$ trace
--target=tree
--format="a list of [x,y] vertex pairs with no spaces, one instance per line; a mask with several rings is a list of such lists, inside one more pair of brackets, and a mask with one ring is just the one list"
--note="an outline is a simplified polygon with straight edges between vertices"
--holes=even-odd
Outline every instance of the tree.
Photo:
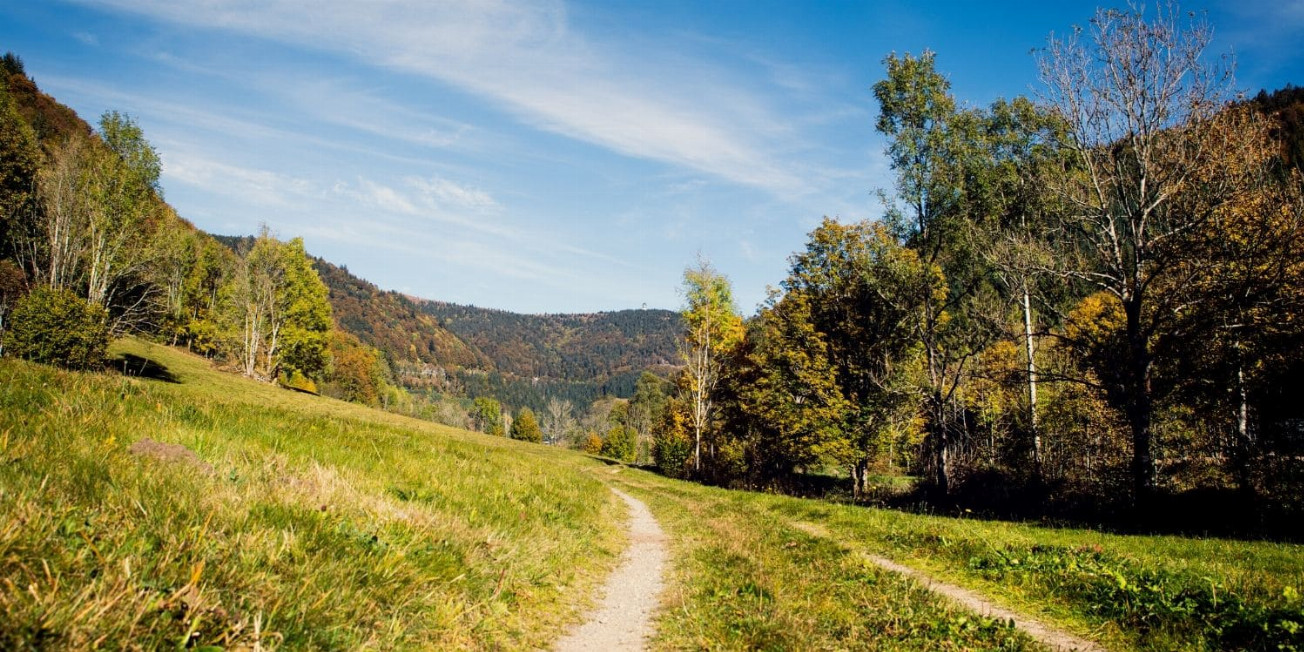
[[496,436],[504,436],[502,409],[500,404],[497,400],[487,397],[476,397],[473,402],[471,417],[473,427],[480,432]]
[[696,266],[685,269],[682,289],[687,303],[683,313],[686,330],[681,357],[685,364],[691,408],[691,422],[694,436],[693,453],[693,468],[699,473],[702,468],[702,442],[704,433],[710,428],[713,411],[713,395],[719,382],[721,365],[720,355],[740,341],[743,333],[742,321],[735,308],[729,281],[703,259]]
[[748,336],[754,341],[751,353],[751,372],[741,391],[743,407],[758,434],[752,472],[766,479],[782,478],[791,474],[796,467],[806,468],[823,463],[846,464],[853,456],[853,445],[845,428],[850,406],[838,383],[837,368],[830,354],[827,338],[820,332],[812,318],[812,302],[819,300],[800,290],[791,290],[781,298],[772,295],[768,306],[762,310]]
[[1074,158],[1074,167],[1057,183],[1068,205],[1059,227],[1074,240],[1065,244],[1077,253],[1063,262],[1060,273],[1094,285],[1118,301],[1123,313],[1121,372],[1110,389],[1111,401],[1122,409],[1131,430],[1133,490],[1137,502],[1146,503],[1155,490],[1154,417],[1156,403],[1165,391],[1155,384],[1156,340],[1168,331],[1182,299],[1157,292],[1171,274],[1184,273],[1182,235],[1202,228],[1225,198],[1226,189],[1204,188],[1203,206],[1185,205],[1181,198],[1191,191],[1192,174],[1216,154],[1215,143],[1198,135],[1202,129],[1226,103],[1231,84],[1230,70],[1204,64],[1202,55],[1213,33],[1195,13],[1183,25],[1176,5],[1163,6],[1153,21],[1147,21],[1140,11],[1100,10],[1087,33],[1079,29],[1064,39],[1052,37],[1039,61],[1046,102],[1065,122],[1067,136],[1063,144]]
[[510,437],[513,439],[530,442],[541,443],[543,439],[543,435],[534,413],[530,408],[526,407],[521,409],[512,421],[510,432]]
[[1051,216],[1059,209],[1046,183],[1061,160],[1061,153],[1056,144],[1063,139],[1063,123],[1056,115],[1021,96],[1011,101],[997,100],[984,117],[981,138],[981,157],[976,167],[978,180],[969,200],[979,204],[980,223],[974,236],[986,244],[986,257],[997,281],[1004,287],[1007,297],[1018,305],[1022,324],[1022,347],[1027,405],[1025,420],[1033,477],[1040,480],[1042,471],[1042,442],[1038,418],[1038,397],[1037,336],[1044,328],[1034,307],[1034,298],[1046,301],[1046,275],[1041,273],[1052,253],[1047,245],[1051,230]]
[[600,454],[607,457],[627,463],[634,463],[637,452],[636,443],[636,434],[631,427],[622,425],[615,425],[608,432],[601,445]]
[[301,238],[295,238],[281,246],[280,250],[283,284],[276,292],[275,310],[273,314],[273,334],[280,339],[269,350],[269,358],[274,350],[279,352],[271,364],[274,376],[289,376],[296,373],[309,377],[318,376],[323,372],[329,358],[327,348],[333,325],[328,291],[317,274],[306,252]]
[[565,441],[568,437],[577,427],[577,422],[574,416],[573,404],[569,401],[556,397],[551,397],[547,403],[544,421],[549,443],[555,443]]
[[228,292],[242,371],[251,378],[262,372],[270,382],[297,373],[304,376],[318,375],[325,369],[331,320],[328,292],[311,265],[300,238],[284,243],[276,240],[265,226],[244,258]]
[[17,256],[16,245],[28,226],[25,222],[31,219],[35,205],[40,156],[35,134],[19,114],[4,82],[0,79],[0,260]]
[[924,397],[933,486],[945,496],[951,485],[950,459],[955,438],[963,433],[963,407],[957,400],[968,367],[998,330],[990,318],[991,291],[988,272],[972,238],[971,214],[965,198],[974,164],[976,136],[982,121],[978,113],[957,111],[946,79],[935,69],[935,55],[927,51],[920,57],[891,55],[885,60],[888,76],[873,87],[881,108],[876,129],[889,138],[888,156],[896,176],[896,196],[883,195],[890,222],[903,242],[916,252],[923,267],[925,285],[932,288],[915,307],[914,327],[924,354]]
[[86,295],[88,300],[111,311],[116,331],[128,326],[136,326],[152,308],[154,288],[144,276],[149,265],[149,242],[159,223],[160,197],[159,179],[161,166],[157,153],[145,138],[141,129],[130,117],[116,112],[106,112],[100,120],[100,132],[105,148],[91,147],[87,158],[91,198],[85,236]]
[[652,442],[657,423],[661,420],[668,405],[669,397],[667,390],[668,382],[645,370],[636,382],[635,391],[629,402],[628,415],[629,425],[636,431],[637,449],[637,461],[644,464],[652,459]]

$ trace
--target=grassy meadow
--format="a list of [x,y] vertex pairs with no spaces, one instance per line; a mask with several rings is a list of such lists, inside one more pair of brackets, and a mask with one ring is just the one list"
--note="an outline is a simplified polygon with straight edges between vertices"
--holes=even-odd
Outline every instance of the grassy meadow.
[[[987,594],[998,601],[1116,649],[1300,649],[1304,616],[1304,547],[1279,543],[1121,535],[902,513],[699,486],[566,451],[470,433],[254,382],[212,370],[206,360],[169,348],[126,339],[113,346],[116,367],[151,378],[71,372],[0,358],[0,649],[48,648],[541,649],[582,618],[623,547],[624,509],[605,486],[618,486],[647,502],[670,539],[671,562],[654,649],[914,649],[1038,649],[1036,644],[1008,624],[968,613],[867,562],[862,553],[879,554]],[[127,450],[144,438],[187,446],[201,462],[163,462]]]
[[658,643],[668,649],[1037,649],[1035,643],[999,622],[962,611],[866,561],[863,553],[885,556],[945,581],[975,590],[1008,607],[1116,650],[1304,650],[1304,545],[1163,536],[1130,536],[1002,522],[930,516],[693,485],[630,469],[611,476],[624,489],[647,502],[672,535],[678,565]]
[[[210,370],[207,361],[163,347],[125,340],[113,349],[166,381],[66,372],[10,359],[0,360],[0,624],[0,649],[120,647],[151,649],[187,646],[321,648],[529,648],[545,645],[581,615],[592,587],[612,568],[623,545],[623,508],[597,480],[573,470],[582,457],[558,464],[556,452],[398,417],[349,404],[274,388]],[[157,461],[128,454],[128,446],[143,438],[185,445],[210,467]]]

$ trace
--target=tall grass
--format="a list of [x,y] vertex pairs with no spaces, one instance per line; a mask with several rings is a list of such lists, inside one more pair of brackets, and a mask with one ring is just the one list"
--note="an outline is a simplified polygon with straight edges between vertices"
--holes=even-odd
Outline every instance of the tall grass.
[[[581,613],[587,596],[621,550],[621,510],[601,484],[549,452],[261,385],[208,370],[205,361],[163,348],[127,341],[116,348],[156,361],[177,383],[64,372],[19,361],[0,360],[0,648],[128,646],[143,649],[179,646],[330,648],[516,648],[544,646]],[[212,468],[136,457],[126,447],[145,437],[187,446]]]

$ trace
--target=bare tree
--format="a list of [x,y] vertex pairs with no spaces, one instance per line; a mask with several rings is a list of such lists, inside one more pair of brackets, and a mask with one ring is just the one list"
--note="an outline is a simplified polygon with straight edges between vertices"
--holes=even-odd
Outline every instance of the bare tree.
[[1210,141],[1196,134],[1224,106],[1231,93],[1231,67],[1204,64],[1203,55],[1213,34],[1200,15],[1181,13],[1175,4],[1163,4],[1153,20],[1147,20],[1142,7],[1098,11],[1088,30],[1077,29],[1065,39],[1052,36],[1039,61],[1045,101],[1067,124],[1066,146],[1074,156],[1074,172],[1065,174],[1060,189],[1068,205],[1062,224],[1078,254],[1058,271],[1089,282],[1119,300],[1126,322],[1114,401],[1121,406],[1131,430],[1133,482],[1137,500],[1144,503],[1156,487],[1153,434],[1155,339],[1174,307],[1154,289],[1184,253],[1178,244],[1183,235],[1201,227],[1211,217],[1208,210],[1188,210],[1177,201],[1188,188],[1192,172],[1211,156]]

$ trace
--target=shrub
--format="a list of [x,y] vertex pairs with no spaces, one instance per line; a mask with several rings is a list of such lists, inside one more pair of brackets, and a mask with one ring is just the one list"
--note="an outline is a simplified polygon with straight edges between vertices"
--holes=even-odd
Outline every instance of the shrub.
[[542,442],[542,431],[532,410],[528,408],[522,408],[511,424],[510,435],[512,439],[538,443]]
[[601,453],[603,446],[603,439],[594,431],[590,430],[586,435],[581,446],[582,451],[588,454],[597,455]]
[[47,364],[54,364],[72,369],[90,369],[103,364],[109,336],[106,313],[102,307],[91,304],[69,290],[41,287],[34,290],[16,304],[10,317],[10,326],[6,335],[6,351],[18,357]]
[[607,457],[629,463],[633,462],[636,454],[636,433],[630,427],[617,425],[610,430],[601,447],[601,454]]

